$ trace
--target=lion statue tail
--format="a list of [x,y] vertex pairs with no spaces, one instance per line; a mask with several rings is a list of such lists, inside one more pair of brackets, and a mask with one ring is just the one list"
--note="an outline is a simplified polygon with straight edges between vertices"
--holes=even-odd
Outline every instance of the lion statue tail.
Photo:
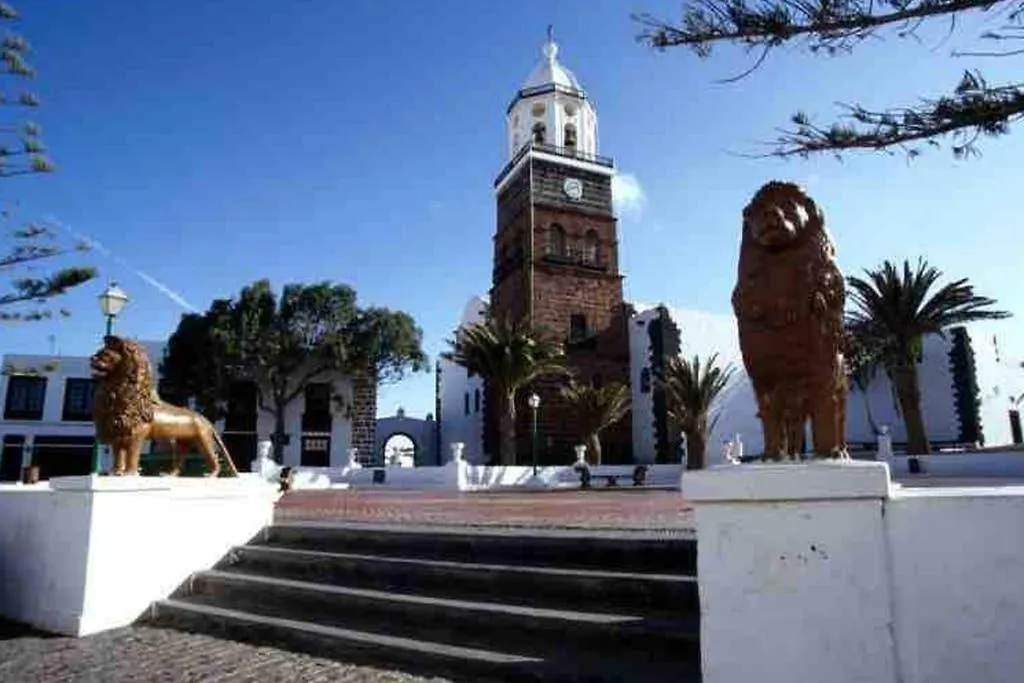
[[211,425],[213,437],[219,450],[220,450],[232,476],[239,476],[239,473],[227,448],[219,432]]

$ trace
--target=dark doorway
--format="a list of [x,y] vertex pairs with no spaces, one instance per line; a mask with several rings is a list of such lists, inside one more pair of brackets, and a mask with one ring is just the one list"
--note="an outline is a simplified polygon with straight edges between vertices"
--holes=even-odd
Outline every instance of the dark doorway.
[[0,481],[19,481],[21,476],[22,462],[25,436],[21,435],[5,435],[3,438],[2,455],[0,458]]
[[40,467],[40,480],[61,476],[87,475],[92,473],[94,454],[94,436],[35,436],[32,452],[32,464]]
[[330,447],[331,439],[329,433],[324,435],[308,436],[303,436],[301,444],[301,466],[310,467],[330,467]]

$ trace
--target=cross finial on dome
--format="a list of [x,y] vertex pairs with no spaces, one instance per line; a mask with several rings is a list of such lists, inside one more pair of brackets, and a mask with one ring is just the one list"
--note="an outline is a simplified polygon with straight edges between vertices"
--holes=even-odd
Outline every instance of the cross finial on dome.
[[546,59],[553,62],[557,56],[558,47],[554,40],[554,32],[553,25],[549,24],[547,28],[547,38],[542,51]]

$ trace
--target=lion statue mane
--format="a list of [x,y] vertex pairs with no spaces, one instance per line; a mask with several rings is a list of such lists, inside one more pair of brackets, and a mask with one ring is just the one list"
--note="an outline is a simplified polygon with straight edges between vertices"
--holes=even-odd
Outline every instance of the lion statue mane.
[[803,447],[804,425],[810,419],[816,457],[845,457],[845,418],[847,387],[843,356],[844,339],[843,316],[845,289],[843,277],[835,262],[835,248],[825,226],[824,216],[813,200],[794,183],[771,181],[758,190],[744,210],[737,283],[732,298],[743,359],[755,393],[764,432],[764,455],[772,459],[799,457]]
[[220,471],[219,452],[224,458],[231,473],[237,476],[237,470],[223,441],[208,419],[189,409],[171,405],[161,400],[155,390],[150,362],[144,348],[136,342],[115,336],[105,336],[103,347],[90,358],[90,365],[95,377],[99,380],[94,400],[93,415],[98,441],[110,446],[114,457],[113,475],[138,474],[142,445],[145,440],[170,442],[174,453],[172,475],[180,474],[184,458],[179,448],[192,444],[202,452],[207,462],[206,476],[217,476]]

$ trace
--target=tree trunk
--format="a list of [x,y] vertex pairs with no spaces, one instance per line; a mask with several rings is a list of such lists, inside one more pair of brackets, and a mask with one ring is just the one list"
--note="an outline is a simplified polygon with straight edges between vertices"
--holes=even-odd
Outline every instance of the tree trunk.
[[602,464],[602,449],[599,434],[595,432],[587,437],[588,453],[589,457],[586,459],[592,464],[598,466]]
[[687,461],[686,468],[690,470],[696,470],[705,468],[707,437],[703,430],[696,429],[686,431],[687,438],[686,449]]
[[908,455],[925,455],[930,452],[929,445],[925,430],[920,404],[920,393],[916,368],[913,364],[894,369],[892,374],[906,429],[907,437],[907,449]]
[[285,415],[284,406],[277,405],[274,412],[275,418],[275,422],[273,444],[273,456],[275,461],[279,464],[283,464],[284,444],[283,440],[285,435]]
[[501,408],[499,424],[500,454],[500,464],[505,465],[516,465],[516,444],[515,421],[516,414],[513,394],[502,397],[504,404]]

